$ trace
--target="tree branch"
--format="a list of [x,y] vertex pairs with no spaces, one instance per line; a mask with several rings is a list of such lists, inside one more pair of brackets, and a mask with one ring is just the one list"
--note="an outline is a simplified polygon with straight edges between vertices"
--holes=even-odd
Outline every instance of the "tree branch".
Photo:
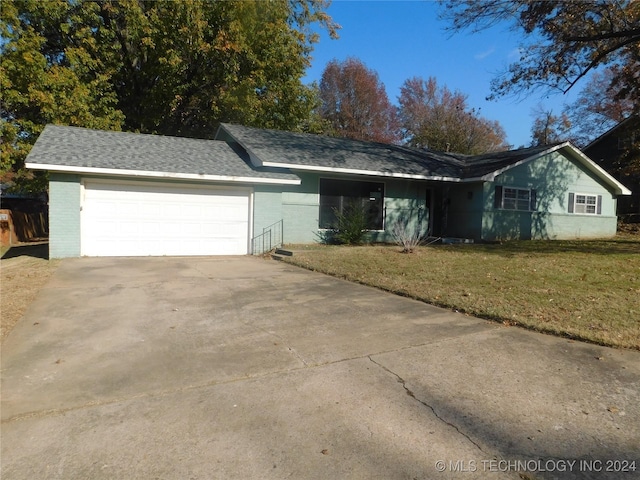
[[630,41],[640,41],[640,27],[632,30],[597,34],[589,36],[567,36],[563,38],[564,41],[568,41],[585,42],[601,40],[617,38],[631,37]]
[[598,54],[589,64],[569,85],[563,92],[565,94],[582,78],[591,70],[594,68],[610,53],[636,41],[636,40],[632,38],[622,42],[618,43],[603,51]]

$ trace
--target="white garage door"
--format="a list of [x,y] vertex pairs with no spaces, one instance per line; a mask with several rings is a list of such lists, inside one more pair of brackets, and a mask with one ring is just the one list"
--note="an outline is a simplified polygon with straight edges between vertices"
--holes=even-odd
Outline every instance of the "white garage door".
[[94,256],[151,256],[174,255],[235,255],[248,253],[249,223],[249,191],[245,189],[224,189],[179,187],[166,185],[145,185],[105,183],[87,181],[84,185],[84,195],[81,218],[81,255]]

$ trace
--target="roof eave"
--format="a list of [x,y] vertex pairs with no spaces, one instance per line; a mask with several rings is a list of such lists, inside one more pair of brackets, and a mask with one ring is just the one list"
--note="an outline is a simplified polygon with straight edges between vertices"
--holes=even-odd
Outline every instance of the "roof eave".
[[353,169],[345,168],[295,164],[274,162],[264,162],[264,167],[285,168],[292,170],[298,170],[319,172],[326,173],[335,173],[355,175],[373,176],[378,177],[385,177],[420,180],[428,180],[452,182],[462,182],[463,180],[457,177],[441,176],[413,174],[409,174],[397,172]]
[[103,175],[116,176],[124,176],[144,178],[158,178],[192,180],[210,182],[246,183],[257,184],[296,185],[301,185],[301,179],[285,179],[252,177],[223,175],[199,174],[139,170],[118,169],[106,168],[43,164],[30,162],[25,163],[26,168],[36,170],[43,170],[62,173]]
[[583,150],[587,150],[602,140],[625,126],[626,124],[631,122],[635,118],[638,116],[631,115],[613,127],[606,131],[590,142],[585,146]]
[[606,183],[610,186],[616,195],[631,195],[632,192],[614,178],[607,172],[585,155],[578,149],[569,142],[564,142],[507,166],[484,175],[480,178],[485,181],[493,181],[499,175],[511,169],[532,161],[559,150],[567,150],[577,158],[587,168],[594,173]]
[[564,142],[566,143],[556,145],[536,154],[518,161],[496,170],[488,173],[480,177],[483,181],[492,181],[499,175],[511,169],[519,166],[542,157],[543,156],[558,150],[562,147],[566,145],[570,145],[569,142]]

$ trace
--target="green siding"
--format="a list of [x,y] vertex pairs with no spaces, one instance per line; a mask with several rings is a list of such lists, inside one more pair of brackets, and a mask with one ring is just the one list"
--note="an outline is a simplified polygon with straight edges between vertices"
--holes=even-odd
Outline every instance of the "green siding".
[[282,197],[281,188],[277,186],[267,186],[261,185],[254,188],[253,203],[253,226],[250,234],[251,238],[250,253],[261,253],[266,250],[275,246],[282,241],[280,229],[272,229],[268,232],[265,230],[283,219],[282,212]]
[[261,234],[264,228],[283,219],[283,241],[288,244],[297,243],[312,243],[317,240],[319,206],[318,183],[318,176],[300,172],[299,176],[303,182],[298,186],[255,186],[254,190],[253,237]]
[[283,218],[282,211],[282,196],[281,187],[277,186],[255,186],[254,191],[253,216],[253,235],[256,236],[262,233],[263,229],[279,221]]
[[301,185],[284,187],[282,195],[282,205],[284,237],[285,243],[292,243],[297,244],[312,243],[318,241],[319,202],[318,185],[318,176],[313,174],[302,172],[295,172],[301,180]]
[[[540,219],[539,224],[545,228],[532,232],[533,238],[547,239],[593,238],[615,236],[617,227],[617,220],[616,216],[594,215],[556,214],[548,215],[548,219]],[[544,216],[544,214],[536,214],[539,216]]]
[[295,173],[301,178],[302,182],[300,186],[285,187],[282,193],[282,217],[284,221],[284,243],[312,243],[320,241],[318,225],[319,221],[319,178],[332,178],[353,180],[359,178],[365,181],[385,183],[385,231],[368,232],[367,241],[393,242],[391,231],[396,220],[404,218],[417,219],[425,232],[429,221],[425,209],[427,182],[420,182],[370,177],[360,177],[302,172]]
[[288,244],[305,243],[312,243],[318,239],[316,235],[318,228],[319,196],[317,192],[310,192],[316,182],[312,179],[299,186],[291,186],[255,187],[254,206],[254,237],[260,235],[264,228],[283,219],[283,241]]
[[[495,181],[484,183],[484,211],[482,215],[482,240],[495,240],[519,238],[564,239],[614,236],[616,231],[616,198],[592,173],[586,170],[576,161],[556,152],[511,169],[496,177]],[[494,208],[495,185],[536,190],[537,204],[536,212],[507,211]],[[602,195],[602,215],[584,215],[568,213],[569,192]]]
[[49,238],[49,258],[56,258],[79,257],[81,252],[80,235],[80,220],[81,188],[80,177],[76,175],[50,173],[49,187],[49,223],[50,227]]
[[425,235],[429,225],[429,219],[426,207],[426,200],[427,184],[424,182],[418,182],[406,180],[388,180],[385,186],[385,233],[380,232],[373,236],[375,241],[380,241],[393,242],[393,237],[392,232],[397,222],[408,227],[409,231],[413,231],[418,228]]
[[292,203],[288,204],[283,204],[284,220],[284,239],[286,243],[312,243],[318,241],[317,233],[318,229],[319,205],[313,205],[295,204]]

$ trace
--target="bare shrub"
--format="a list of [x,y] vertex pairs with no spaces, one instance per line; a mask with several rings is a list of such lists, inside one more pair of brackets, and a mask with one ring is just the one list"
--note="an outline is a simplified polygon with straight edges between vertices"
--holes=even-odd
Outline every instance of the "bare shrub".
[[403,248],[402,253],[412,253],[422,242],[423,235],[421,222],[412,222],[407,218],[398,218],[393,224],[391,234],[396,244]]

